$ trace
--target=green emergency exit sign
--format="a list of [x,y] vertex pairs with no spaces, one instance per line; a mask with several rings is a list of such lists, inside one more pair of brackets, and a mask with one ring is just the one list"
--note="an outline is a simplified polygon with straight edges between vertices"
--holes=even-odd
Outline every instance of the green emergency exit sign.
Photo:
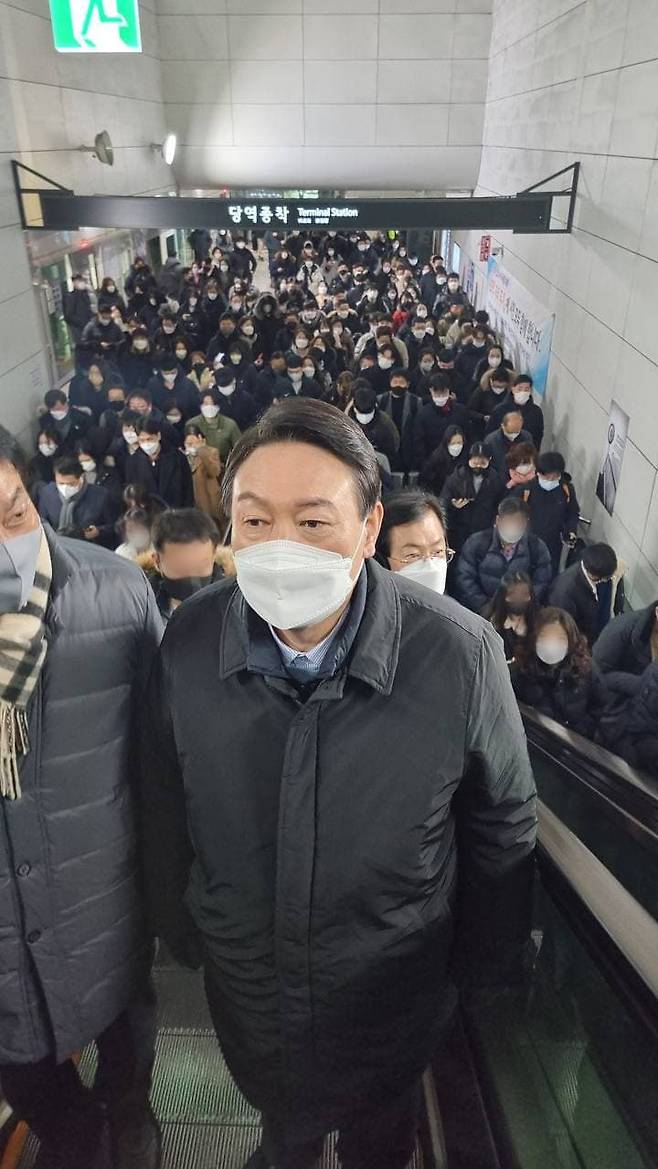
[[61,52],[98,53],[122,53],[142,51],[138,6],[137,0],[49,0],[55,48]]

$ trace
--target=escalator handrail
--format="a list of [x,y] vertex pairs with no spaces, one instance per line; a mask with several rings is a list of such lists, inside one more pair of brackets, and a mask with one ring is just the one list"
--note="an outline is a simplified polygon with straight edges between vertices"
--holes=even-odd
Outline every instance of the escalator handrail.
[[521,704],[520,708],[529,745],[547,755],[560,767],[568,771],[580,784],[584,784],[638,822],[644,830],[654,836],[658,845],[658,783],[650,776],[634,769],[622,759],[530,707]]
[[[644,1020],[658,1038],[658,922],[631,895],[608,869],[548,807],[540,801],[538,806],[539,834],[538,856],[544,879],[551,874],[570,892],[572,904],[579,904],[594,924],[600,940],[604,941],[607,973],[614,972],[616,985],[623,988],[626,1000],[639,1007]],[[548,882],[554,888],[555,879]]]

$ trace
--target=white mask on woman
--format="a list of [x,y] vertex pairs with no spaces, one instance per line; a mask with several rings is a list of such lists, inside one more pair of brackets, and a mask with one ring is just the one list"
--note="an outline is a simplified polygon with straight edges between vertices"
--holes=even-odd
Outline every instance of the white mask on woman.
[[563,661],[566,657],[568,652],[568,646],[565,646],[563,641],[557,641],[550,638],[539,638],[536,644],[536,653],[542,662],[548,665],[556,665]]

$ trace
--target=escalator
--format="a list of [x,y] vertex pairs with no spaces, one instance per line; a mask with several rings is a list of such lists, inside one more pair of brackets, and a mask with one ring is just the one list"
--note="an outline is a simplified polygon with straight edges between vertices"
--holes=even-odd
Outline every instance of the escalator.
[[[413,1169],[656,1169],[658,1165],[658,925],[658,788],[611,757],[532,712],[523,712],[541,799],[539,849],[529,979],[518,988],[474,994],[464,1001],[425,1078],[425,1113]],[[239,1169],[259,1142],[258,1118],[233,1085],[211,1030],[200,977],[176,967],[162,955],[156,971],[160,1018],[153,1095],[154,1107],[164,1130],[164,1169]],[[11,1169],[32,1169],[36,1143],[30,1137]],[[87,1082],[94,1076],[93,1049],[82,1054],[81,1069]],[[337,1165],[333,1138],[327,1140],[322,1167]]]

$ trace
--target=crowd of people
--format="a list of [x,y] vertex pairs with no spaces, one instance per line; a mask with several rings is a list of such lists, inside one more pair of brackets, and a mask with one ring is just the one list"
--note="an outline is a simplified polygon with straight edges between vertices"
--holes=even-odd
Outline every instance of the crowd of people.
[[[652,715],[653,662],[657,655],[656,620],[624,613],[623,565],[607,544],[585,548],[578,536],[579,506],[576,489],[561,452],[544,446],[544,416],[529,374],[514,368],[484,311],[477,311],[439,254],[422,264],[400,235],[266,232],[263,244],[271,287],[256,288],[257,252],[241,234],[192,232],[195,260],[186,268],[171,256],[156,279],[142,257],[136,257],[121,292],[110,277],[102,282],[95,307],[83,276],[75,275],[64,311],[75,346],[76,371],[68,389],[46,393],[32,469],[32,494],[42,516],[57,530],[99,543],[142,563],[152,580],[164,618],[193,590],[231,569],[230,554],[220,545],[229,519],[222,511],[221,482],[227,458],[242,434],[274,403],[294,395],[329,402],[355,420],[377,453],[386,508],[421,506],[411,489],[421,488],[442,527],[451,563],[434,578],[466,607],[489,618],[503,637],[518,698],[582,734],[596,738],[642,767],[654,764],[656,747],[652,734],[630,736],[629,725]],[[617,630],[639,623],[645,636],[630,638],[636,653],[625,682],[610,647],[621,643]],[[199,556],[172,570],[162,542],[196,546]],[[210,517],[204,531],[217,533],[210,565],[199,537],[201,520],[190,509]],[[427,560],[413,550],[397,570],[428,574]],[[170,539],[166,513],[172,509],[185,511]],[[626,667],[631,653],[624,639]]]
[[[0,431],[0,881],[8,891],[0,936],[0,1076],[4,1097],[42,1142],[38,1169],[93,1169],[107,1134],[112,1169],[160,1169],[162,1136],[148,1099],[155,1051],[156,1006],[150,977],[155,936],[184,967],[203,968],[207,1000],[226,1062],[244,1096],[262,1114],[262,1143],[248,1169],[305,1169],[318,1160],[326,1134],[337,1130],[344,1169],[405,1169],[418,1133],[422,1075],[450,1027],[458,992],[523,983],[532,967],[531,921],[536,794],[518,701],[646,766],[655,767],[658,747],[658,607],[624,613],[623,564],[610,546],[578,540],[578,497],[561,453],[544,447],[544,418],[527,371],[515,370],[484,312],[477,312],[439,255],[422,265],[401,237],[299,233],[264,236],[270,282],[261,279],[263,260],[241,235],[194,233],[195,263],[184,269],[173,256],[156,277],[138,256],[121,289],[105,278],[95,301],[80,274],[64,303],[77,363],[69,386],[46,393],[28,466],[15,440]],[[70,1055],[94,1041],[98,1059],[93,1090],[84,1089]]]

